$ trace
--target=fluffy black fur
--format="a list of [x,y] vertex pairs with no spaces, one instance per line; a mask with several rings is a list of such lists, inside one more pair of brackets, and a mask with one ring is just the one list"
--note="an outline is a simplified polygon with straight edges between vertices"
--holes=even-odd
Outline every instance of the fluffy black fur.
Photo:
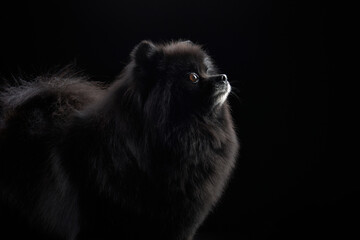
[[[158,45],[143,40],[131,53],[131,60],[117,80],[108,89],[67,73],[38,78],[31,82],[22,82],[17,86],[7,86],[0,94],[0,234],[11,234],[11,239],[111,239],[132,240],[136,239],[191,240],[199,226],[221,195],[235,162],[238,144],[226,98],[231,88],[225,75],[219,75],[210,58],[199,46],[188,41],[181,41]],[[199,75],[199,82],[192,82],[188,75],[193,72]]]

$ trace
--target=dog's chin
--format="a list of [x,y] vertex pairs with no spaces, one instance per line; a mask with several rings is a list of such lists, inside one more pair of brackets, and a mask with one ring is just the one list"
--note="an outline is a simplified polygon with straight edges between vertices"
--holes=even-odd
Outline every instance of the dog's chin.
[[224,84],[220,87],[217,88],[214,95],[214,105],[215,107],[219,107],[223,105],[226,100],[228,96],[231,91],[231,85],[227,81],[226,84]]

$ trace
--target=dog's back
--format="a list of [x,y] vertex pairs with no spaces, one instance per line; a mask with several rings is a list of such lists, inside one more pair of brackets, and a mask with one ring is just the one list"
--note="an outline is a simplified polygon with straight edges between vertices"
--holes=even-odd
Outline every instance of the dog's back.
[[[15,85],[4,87],[0,93],[0,225],[1,232],[7,232],[15,239],[26,238],[26,235],[36,236],[40,239],[48,239],[52,236],[38,235],[35,229],[27,229],[27,221],[32,222],[34,226],[38,225],[46,228],[45,223],[50,230],[57,227],[62,218],[68,217],[58,215],[58,208],[70,207],[72,203],[63,203],[67,193],[62,192],[61,185],[66,183],[60,182],[62,174],[51,155],[53,146],[58,142],[61,135],[73,114],[95,101],[102,94],[102,90],[95,84],[90,83],[78,78],[60,78],[53,76],[49,77],[38,78],[33,81],[20,81]],[[42,216],[52,216],[57,222],[47,218]],[[18,225],[21,232],[11,228]],[[72,222],[69,218],[65,221]],[[46,205],[51,203],[52,207]]]

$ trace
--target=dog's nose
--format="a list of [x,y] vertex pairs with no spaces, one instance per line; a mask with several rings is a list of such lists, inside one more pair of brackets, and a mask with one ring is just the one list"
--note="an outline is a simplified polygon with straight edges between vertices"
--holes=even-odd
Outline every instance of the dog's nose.
[[213,75],[209,77],[209,79],[214,81],[215,83],[220,84],[226,84],[228,79],[226,74],[216,74],[218,75]]
[[226,80],[228,79],[226,74],[221,74],[220,76],[220,80],[224,82],[228,81]]

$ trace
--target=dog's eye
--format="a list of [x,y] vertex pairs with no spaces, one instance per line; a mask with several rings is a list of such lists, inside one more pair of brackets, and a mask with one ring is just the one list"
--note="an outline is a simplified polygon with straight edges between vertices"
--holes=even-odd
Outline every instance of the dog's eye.
[[189,74],[189,78],[193,83],[197,83],[199,80],[199,76],[195,73],[191,73]]

